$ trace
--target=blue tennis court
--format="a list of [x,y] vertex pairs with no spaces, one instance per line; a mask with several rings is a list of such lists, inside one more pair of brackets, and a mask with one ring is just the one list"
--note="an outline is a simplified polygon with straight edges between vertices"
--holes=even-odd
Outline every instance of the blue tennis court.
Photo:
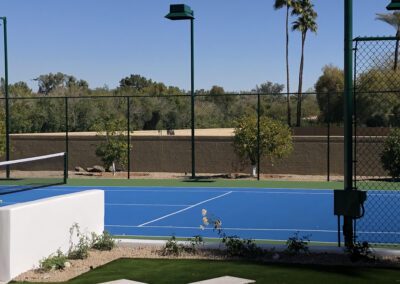
[[[327,242],[337,242],[337,217],[333,215],[333,190],[285,189],[237,188],[183,187],[95,187],[105,191],[105,219],[106,229],[114,235],[146,236],[150,237],[161,236],[189,237],[199,235],[206,237],[218,237],[211,227],[201,230],[202,220],[201,210],[206,209],[209,215],[222,220],[222,227],[227,235],[235,235],[245,238],[265,240],[286,240],[298,231],[301,236],[308,235],[312,241]],[[81,187],[55,186],[10,194],[1,196],[2,206],[90,189],[94,187]],[[385,234],[390,238],[392,234],[398,235],[400,232],[378,232],[372,227],[367,231],[358,233],[367,234]],[[378,223],[399,223],[400,215],[386,220],[381,217]],[[367,219],[378,218],[373,216],[368,216],[368,200],[365,204]],[[394,198],[389,193],[384,198]]]

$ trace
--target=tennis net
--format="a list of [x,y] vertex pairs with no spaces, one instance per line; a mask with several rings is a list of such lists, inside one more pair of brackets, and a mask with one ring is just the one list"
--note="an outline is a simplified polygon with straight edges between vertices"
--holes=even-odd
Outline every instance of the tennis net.
[[[66,166],[67,156],[65,152],[39,156],[20,159],[8,161],[0,162],[0,195],[22,191],[55,185],[64,184],[66,183],[67,175],[67,171]],[[7,168],[9,169],[10,174],[7,178]]]

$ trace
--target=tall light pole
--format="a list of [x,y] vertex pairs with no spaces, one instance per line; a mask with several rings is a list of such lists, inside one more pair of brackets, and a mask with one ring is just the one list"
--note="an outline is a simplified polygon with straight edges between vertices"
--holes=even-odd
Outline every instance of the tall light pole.
[[[344,138],[344,190],[350,193],[353,189],[353,141],[352,143],[353,135],[353,117],[354,113],[353,86],[353,29],[353,0],[345,0],[344,5],[344,81]],[[353,228],[353,218],[349,216],[344,216],[343,230],[345,245],[347,247],[352,247],[354,235]]]
[[195,106],[194,99],[195,99],[194,94],[194,18],[194,13],[192,9],[188,6],[184,4],[175,4],[170,6],[170,11],[165,17],[170,20],[190,20],[191,36],[191,154],[192,172],[191,177],[193,180],[196,176],[195,171],[195,125],[194,104]]
[[[10,158],[9,153],[10,155],[9,131],[10,133],[9,116],[9,101],[8,80],[8,64],[7,43],[7,18],[5,17],[0,17],[2,21],[3,26],[4,46],[4,55],[5,77],[4,87],[5,91],[5,124],[6,152],[6,161],[9,161]],[[10,176],[10,169],[8,165],[6,168],[6,177],[9,178]]]

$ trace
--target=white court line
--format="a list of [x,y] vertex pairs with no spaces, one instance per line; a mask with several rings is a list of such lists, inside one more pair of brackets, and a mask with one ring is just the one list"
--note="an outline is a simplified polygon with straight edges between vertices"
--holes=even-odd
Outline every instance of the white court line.
[[[226,230],[247,231],[286,231],[293,232],[291,231],[312,232],[333,233],[337,233],[337,230],[326,230],[300,229],[296,228],[292,229],[278,229],[256,228],[231,228],[227,227],[222,229]],[[198,227],[173,226],[146,226],[145,228],[174,229],[195,229],[200,230],[200,226]],[[143,226],[120,225],[105,225],[106,227],[125,228],[143,228]],[[215,230],[212,228],[204,228],[204,230]]]
[[146,206],[163,207],[183,207],[190,206],[192,205],[184,204],[180,205],[168,204],[137,204],[131,203],[133,204],[125,203],[105,203],[106,206]]
[[[181,189],[183,190],[178,189],[170,190],[168,189],[164,191],[160,190],[150,189],[133,189],[109,190],[103,189],[104,191],[109,193],[116,192],[145,192],[168,193],[174,192],[185,193],[219,193],[223,190],[226,190],[227,188],[219,188],[222,190],[201,190],[195,188],[191,189]],[[333,195],[333,192],[311,192],[313,191],[307,192],[285,191],[261,191],[264,190],[275,190],[273,189],[260,189],[260,191],[257,189],[253,190],[233,190],[232,193],[244,193],[267,194],[284,194],[291,195],[289,194],[300,195]],[[67,192],[72,190],[70,189],[47,189],[35,189],[38,191],[56,191]],[[90,188],[96,188],[95,186]],[[101,189],[103,187],[98,187]]]
[[[205,188],[192,187],[191,189],[185,188],[180,189],[176,187],[172,187],[175,189],[167,189],[170,187],[164,187],[150,186],[147,188],[159,188],[161,189],[166,188],[166,191],[154,189],[127,189],[107,190],[107,188],[116,188],[120,187],[135,188],[135,186],[90,186],[81,186],[77,187],[75,186],[69,187],[61,186],[57,186],[57,188],[52,188],[34,189],[37,191],[53,191],[70,192],[72,187],[72,190],[79,190],[79,188],[98,188],[103,190],[107,192],[148,192],[167,193],[171,192],[196,193],[219,193],[223,190],[231,189],[233,193],[245,193],[266,194],[309,195],[333,195],[333,189],[308,189],[296,188],[292,189],[284,188],[255,188],[251,190],[245,188],[219,187],[209,187]],[[375,196],[389,196],[400,197],[398,193],[394,193],[388,190],[388,193],[378,193],[373,190],[368,190],[366,195]],[[326,192],[314,192],[316,191],[328,191]],[[284,189],[289,191],[278,191]],[[206,189],[208,190],[201,190]]]
[[250,191],[235,191],[234,194],[235,192],[240,193],[247,193],[264,194],[279,194],[296,195],[333,195],[333,192],[289,192],[291,191],[285,192],[268,192]]
[[197,206],[213,200],[223,197],[232,193],[232,190],[221,195],[205,200],[195,204],[183,209],[177,211],[166,215],[161,217],[147,222],[142,224],[138,225],[138,227],[142,227],[148,224],[164,219],[168,217],[172,216],[190,209]]
[[[337,233],[337,230],[327,230],[309,229],[305,229],[295,228],[291,229],[285,228],[280,229],[258,228],[235,228],[225,227],[224,230],[248,231],[286,231],[291,232],[295,231],[306,232],[329,233]],[[164,229],[162,228],[171,229],[196,229],[200,230],[200,226],[198,227],[173,226],[147,226],[144,228],[159,228]],[[400,235],[400,232],[384,232],[376,231],[369,232],[371,231],[358,231],[358,233],[369,234],[373,234]],[[137,228],[141,227],[142,226],[127,225],[105,225],[106,227],[125,228]],[[212,228],[204,228],[204,230],[215,230]]]
[[[226,188],[221,188],[221,190],[200,190],[193,188],[195,189],[185,189],[179,190],[181,189],[171,190],[167,189],[167,190],[145,189],[123,189],[113,190],[115,189],[109,190],[103,188],[105,187],[99,187],[93,186],[89,188],[95,189],[99,189],[109,193],[118,192],[150,192],[163,193],[178,192],[183,193],[181,192],[194,193],[217,193],[226,192]],[[48,188],[40,188],[34,190],[39,191],[54,191],[67,192],[71,192],[75,190],[79,190],[79,188],[74,189],[68,188],[63,189],[57,188],[50,189]]]

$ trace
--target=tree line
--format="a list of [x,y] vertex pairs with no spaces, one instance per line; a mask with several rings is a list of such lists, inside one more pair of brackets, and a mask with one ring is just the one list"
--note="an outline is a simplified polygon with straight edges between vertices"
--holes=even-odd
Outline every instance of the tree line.
[[[111,89],[106,87],[91,89],[85,80],[77,79],[73,76],[61,73],[39,75],[35,80],[39,86],[36,92],[29,88],[25,82],[18,82],[9,86],[10,102],[10,124],[12,133],[51,132],[61,132],[66,130],[65,96],[68,97],[68,125],[69,131],[98,131],[104,121],[117,120],[121,121],[121,128],[126,130],[128,110],[130,115],[131,130],[144,130],[179,129],[190,128],[190,94],[186,91],[174,86],[168,86],[136,74],[121,79],[117,88]],[[253,114],[257,112],[257,92],[262,94],[260,106],[261,114],[266,115],[284,122],[286,118],[286,105],[285,98],[282,92],[285,86],[275,83],[267,82],[256,86],[251,91],[234,93],[226,93],[222,86],[214,86],[208,90],[201,89],[195,91],[196,99],[195,107],[196,123],[196,128],[215,128],[234,127],[234,120],[245,114]],[[304,114],[311,117],[318,116],[319,111],[315,94],[311,94],[303,98]],[[292,98],[292,105],[296,104],[295,97]],[[0,112],[4,114],[4,107],[1,107]],[[127,96],[129,96],[129,111]]]
[[[68,102],[68,123],[69,131],[98,131],[105,121],[119,120],[121,129],[126,129],[128,111],[130,116],[131,130],[166,130],[190,128],[190,95],[187,91],[155,81],[136,74],[121,79],[118,88],[110,89],[106,87],[91,89],[86,81],[77,79],[73,76],[60,73],[49,73],[35,79],[38,84],[38,91],[34,92],[24,81],[9,85],[10,101],[10,119],[11,133],[61,132],[66,130],[65,102]],[[226,93],[222,86],[214,86],[208,90],[196,90],[195,116],[196,128],[221,128],[234,127],[234,121],[244,115],[257,114],[257,94],[261,93],[260,115],[269,117],[287,124],[287,99],[283,84],[268,82],[255,86],[250,92]],[[358,76],[359,87],[356,98],[358,124],[371,127],[399,125],[400,121],[400,96],[395,92],[385,92],[400,89],[399,71],[389,68],[371,68]],[[323,68],[322,73],[315,84],[315,89],[302,95],[302,125],[321,125],[328,122],[340,125],[343,121],[343,89],[344,83],[343,70],[330,64]],[[288,99],[292,108],[297,107],[298,98],[297,94],[291,94]],[[4,119],[4,100],[0,100],[1,104],[0,113]],[[297,118],[290,122],[295,125]],[[129,103],[126,96],[130,96]]]

